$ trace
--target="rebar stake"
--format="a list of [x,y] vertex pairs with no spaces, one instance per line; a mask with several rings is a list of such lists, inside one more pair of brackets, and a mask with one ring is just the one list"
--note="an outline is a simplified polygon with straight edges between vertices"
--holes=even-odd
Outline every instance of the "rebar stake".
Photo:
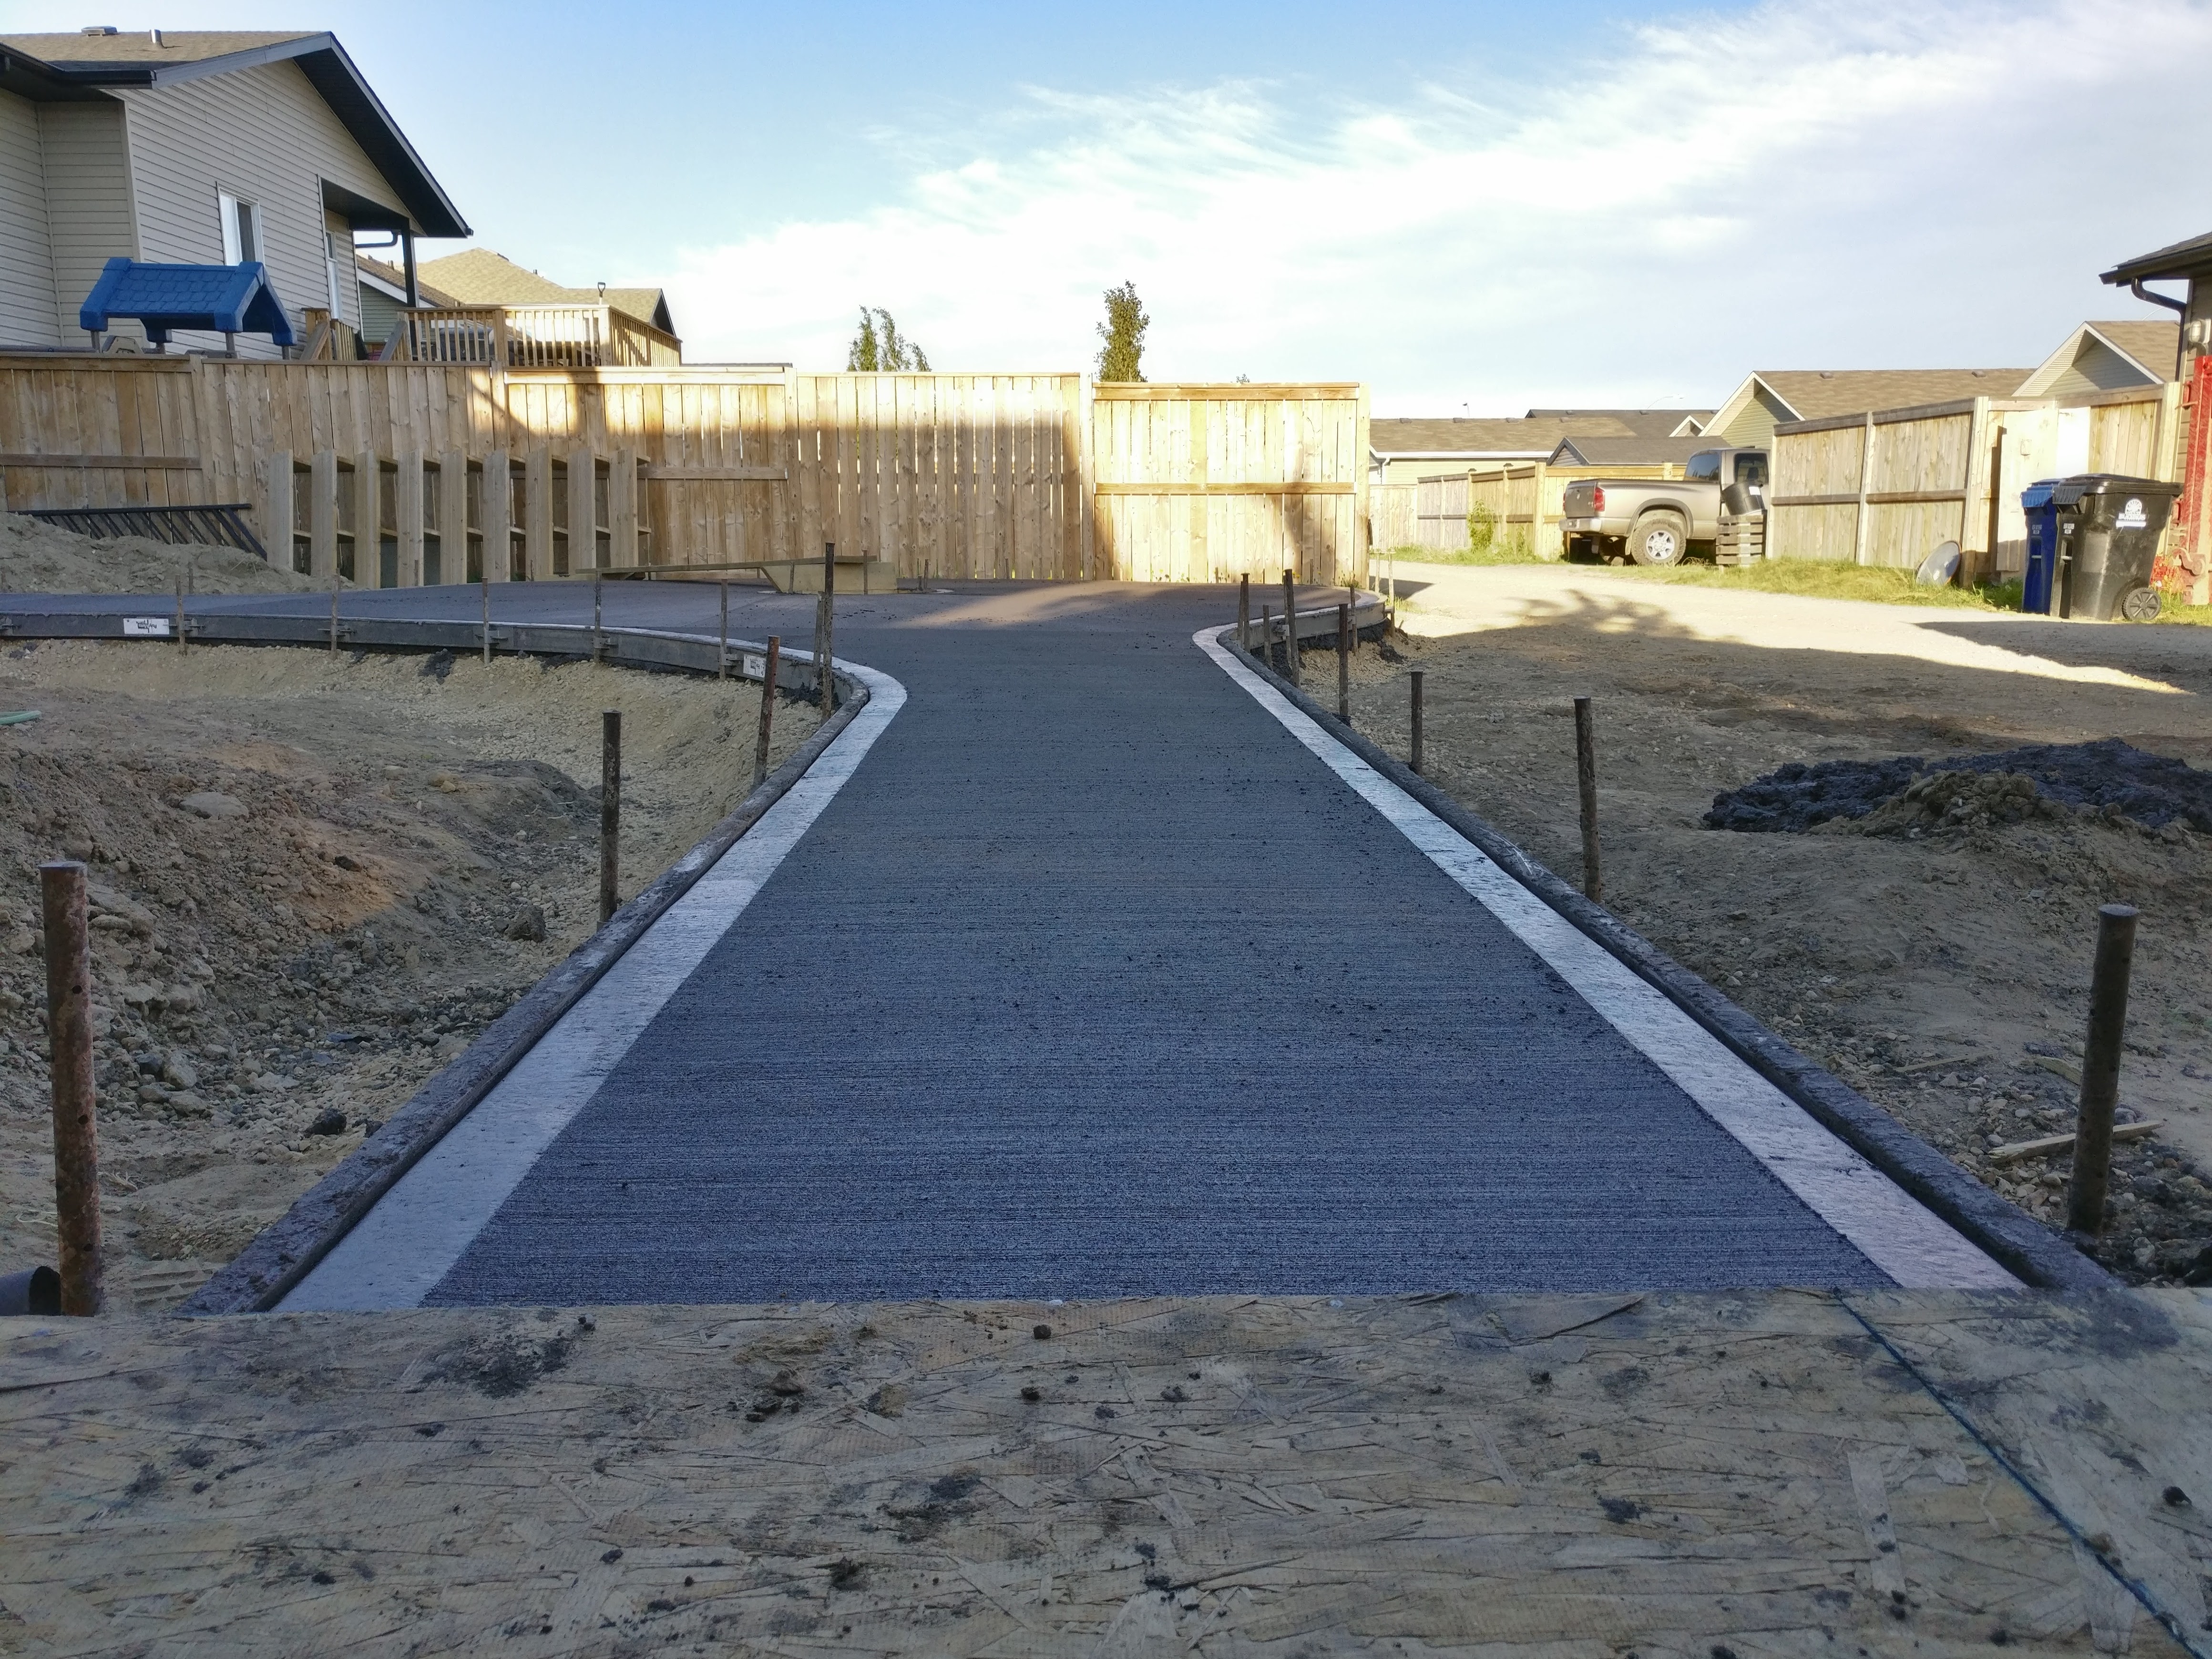
[[1410,708],[1411,729],[1409,764],[1412,770],[1417,774],[1424,772],[1424,692],[1425,670],[1414,669],[1410,672],[1411,700]]
[[768,641],[763,659],[763,675],[757,745],[751,787],[757,789],[767,778],[780,658],[781,636],[771,635]]
[[1591,698],[1579,696],[1573,701],[1577,757],[1577,773],[1580,806],[1585,896],[1594,902],[1601,901],[1602,890],[1598,832],[1596,782],[1594,740],[1594,718]]
[[1295,689],[1301,684],[1300,660],[1296,630],[1295,575],[1292,569],[1285,568],[1283,573],[1282,583],[1285,607],[1285,678]]
[[2112,1146],[2137,911],[2122,903],[2100,907],[2088,1024],[2082,1066],[2067,1225],[2072,1231],[2094,1237],[2103,1230],[2109,1182]]
[[1338,705],[1337,711],[1339,720],[1348,726],[1351,722],[1349,699],[1349,667],[1351,657],[1351,609],[1347,604],[1337,606]]
[[603,711],[603,757],[600,826],[600,923],[604,927],[618,906],[619,811],[622,774],[621,757],[622,715],[619,710]]

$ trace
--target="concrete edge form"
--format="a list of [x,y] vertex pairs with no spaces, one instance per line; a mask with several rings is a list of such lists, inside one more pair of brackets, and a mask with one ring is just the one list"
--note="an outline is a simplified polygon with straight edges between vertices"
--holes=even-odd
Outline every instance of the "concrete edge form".
[[[2111,1290],[2118,1284],[2102,1268],[1977,1181],[1846,1084],[1814,1063],[1700,977],[1681,966],[1601,906],[1589,900],[1496,829],[1291,685],[1256,655],[1237,651],[1233,623],[1213,633],[1212,638],[1339,742],[1466,839],[1569,922],[1661,993],[1747,1064],[1906,1193],[2028,1285],[2053,1290]],[[1302,639],[1310,613],[1300,613]]]
[[[685,854],[648,884],[485,1030],[460,1056],[427,1081],[406,1105],[175,1310],[180,1316],[261,1312],[273,1306],[423,1153],[477,1103],[540,1038],[808,769],[870,701],[866,685],[841,672],[836,674],[842,706],[802,746]],[[600,661],[628,667],[714,675],[719,660],[716,640],[672,630],[601,629]],[[356,650],[475,651],[482,647],[483,629],[477,623],[380,621],[341,623],[340,644]],[[316,617],[194,615],[191,638],[201,643],[328,647],[329,624]],[[0,615],[0,635],[13,639],[124,639],[121,613],[57,612]],[[583,659],[592,649],[588,625],[501,625],[492,630],[498,652]],[[810,652],[787,649],[778,684],[788,690],[811,690],[819,684]],[[733,669],[742,649],[761,651],[763,644],[731,640]],[[131,641],[146,647],[174,647],[175,640],[154,637]]]

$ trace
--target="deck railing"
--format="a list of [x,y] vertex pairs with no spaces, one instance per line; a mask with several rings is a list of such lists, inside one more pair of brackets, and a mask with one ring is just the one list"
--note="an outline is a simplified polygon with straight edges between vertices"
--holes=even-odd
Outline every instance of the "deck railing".
[[398,323],[384,360],[455,365],[501,365],[512,368],[586,368],[672,366],[681,363],[680,343],[673,337],[610,307],[588,305],[412,308],[400,312]]

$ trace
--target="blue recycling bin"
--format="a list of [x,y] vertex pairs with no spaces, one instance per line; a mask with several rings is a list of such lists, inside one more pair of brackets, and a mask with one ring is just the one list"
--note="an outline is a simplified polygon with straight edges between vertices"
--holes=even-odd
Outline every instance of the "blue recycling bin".
[[2062,559],[2062,524],[2069,532],[2072,528],[2072,517],[2058,500],[2059,481],[2050,480],[2035,483],[2022,492],[2021,501],[2028,532],[2021,609],[2027,613],[2050,615],[2057,590]]

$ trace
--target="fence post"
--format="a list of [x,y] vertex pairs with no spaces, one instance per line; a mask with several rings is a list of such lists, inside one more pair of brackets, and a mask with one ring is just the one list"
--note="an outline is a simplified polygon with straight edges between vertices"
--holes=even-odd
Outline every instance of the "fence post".
[[1301,679],[1299,655],[1296,628],[1295,575],[1291,568],[1285,568],[1282,581],[1285,606],[1285,678],[1294,688],[1300,686]]
[[103,1256],[99,1204],[96,1102],[91,1022],[86,866],[78,861],[55,861],[40,866],[47,988],[47,1010],[62,1314],[73,1316],[98,1315],[103,1304]]
[[1411,721],[1410,769],[1418,775],[1424,771],[1424,670],[1415,669],[1410,671],[1410,718]]
[[828,720],[835,708],[834,675],[832,672],[835,568],[835,543],[824,541],[823,560],[823,591],[817,605],[815,655],[822,719]]
[[1337,606],[1338,718],[1348,726],[1351,721],[1349,702],[1349,666],[1351,653],[1351,610],[1348,604]]
[[1601,899],[1601,890],[1594,742],[1594,718],[1591,698],[1579,696],[1573,700],[1585,896],[1594,902]]
[[603,755],[600,824],[600,923],[603,927],[614,914],[618,903],[618,860],[622,714],[617,709],[603,711]]
[[780,659],[780,636],[771,635],[768,641],[763,662],[763,678],[752,784],[753,788],[758,788],[767,777]]
[[2102,1231],[2109,1182],[2111,1151],[2137,910],[2120,903],[2100,907],[2087,1032],[2082,1066],[2068,1216],[2069,1230],[2094,1236]]
[[1249,625],[1250,610],[1250,585],[1249,572],[1240,573],[1238,588],[1238,645],[1240,651],[1249,654],[1250,651]]

